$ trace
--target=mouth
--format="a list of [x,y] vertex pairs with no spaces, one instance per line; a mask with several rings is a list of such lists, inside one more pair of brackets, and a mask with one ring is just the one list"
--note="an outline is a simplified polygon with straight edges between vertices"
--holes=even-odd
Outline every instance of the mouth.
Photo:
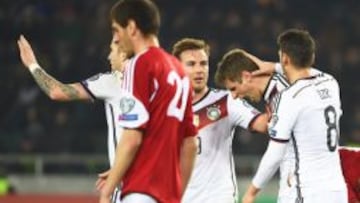
[[195,77],[194,80],[196,83],[200,83],[204,81],[204,78],[202,77]]

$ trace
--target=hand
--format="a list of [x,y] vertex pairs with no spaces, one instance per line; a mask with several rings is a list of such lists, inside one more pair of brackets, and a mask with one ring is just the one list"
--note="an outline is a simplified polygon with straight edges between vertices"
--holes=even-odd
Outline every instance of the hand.
[[20,57],[23,63],[26,67],[29,67],[30,64],[37,63],[37,61],[32,48],[28,41],[27,41],[23,35],[22,34],[17,42],[19,49],[20,53]]
[[106,171],[99,174],[98,173],[98,178],[96,182],[96,187],[97,191],[99,191],[100,192],[104,186],[106,182],[106,180],[108,176],[110,173],[110,169]]
[[242,203],[254,203],[255,199],[255,198],[257,194],[260,190],[261,189],[257,188],[251,183],[249,186],[242,199]]
[[254,196],[250,194],[245,193],[242,199],[242,203],[254,203],[255,200],[255,196]]
[[100,203],[111,203],[111,197],[109,196],[104,196],[100,195],[99,202]]
[[100,194],[99,203],[111,203],[111,199],[112,191],[110,191],[106,188],[108,187],[105,187],[106,180],[102,181],[104,182],[104,184],[99,190]]
[[269,75],[273,74],[275,71],[275,64],[270,62],[260,62],[262,63],[257,63],[257,64],[259,67],[259,69],[255,71],[252,72],[252,76]]

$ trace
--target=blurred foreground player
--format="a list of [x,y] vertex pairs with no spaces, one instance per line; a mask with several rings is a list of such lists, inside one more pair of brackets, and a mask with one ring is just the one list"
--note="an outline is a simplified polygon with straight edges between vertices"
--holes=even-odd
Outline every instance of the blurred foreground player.
[[113,40],[118,41],[128,55],[134,54],[124,72],[123,89],[125,93],[119,104],[122,112],[118,119],[118,124],[124,128],[123,132],[116,151],[115,161],[105,185],[101,190],[100,203],[109,203],[111,193],[118,184],[122,181],[122,203],[179,203],[191,173],[197,149],[196,142],[196,129],[193,123],[193,114],[191,104],[192,98],[190,81],[178,60],[160,47],[157,35],[160,27],[160,14],[155,4],[149,0],[122,0],[114,5],[111,12],[113,35]]
[[340,147],[339,151],[340,155],[342,169],[344,177],[346,182],[348,193],[348,199],[349,203],[360,203],[360,148],[344,147]]

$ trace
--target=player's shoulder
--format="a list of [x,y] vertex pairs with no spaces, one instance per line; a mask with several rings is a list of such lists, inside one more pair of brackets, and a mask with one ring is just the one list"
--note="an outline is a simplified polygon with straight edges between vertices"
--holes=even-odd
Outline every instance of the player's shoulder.
[[204,107],[205,106],[211,105],[220,101],[221,100],[226,100],[228,95],[227,91],[219,89],[213,88],[209,88],[208,92],[203,96],[200,100],[193,104],[193,108],[195,111]]

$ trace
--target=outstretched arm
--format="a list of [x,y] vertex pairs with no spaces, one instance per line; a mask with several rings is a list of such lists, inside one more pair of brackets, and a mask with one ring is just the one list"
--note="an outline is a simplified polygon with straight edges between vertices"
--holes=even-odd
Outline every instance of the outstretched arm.
[[31,46],[27,40],[21,35],[18,41],[17,41],[20,53],[20,57],[23,63],[30,71],[33,77],[41,89],[53,100],[63,101],[78,100],[87,100],[91,99],[91,98],[83,87],[80,83],[65,84],[57,80],[46,72],[46,71],[41,68],[37,61]]

